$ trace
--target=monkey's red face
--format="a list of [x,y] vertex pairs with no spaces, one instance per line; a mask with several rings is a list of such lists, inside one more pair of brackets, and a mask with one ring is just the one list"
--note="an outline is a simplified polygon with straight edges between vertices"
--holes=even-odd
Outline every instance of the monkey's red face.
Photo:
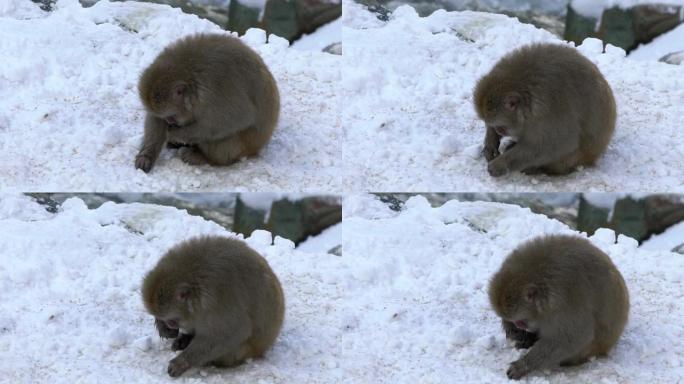
[[143,103],[149,112],[157,117],[162,119],[170,126],[182,127],[194,122],[193,105],[193,100],[190,89],[184,82],[178,82],[169,87],[160,85],[152,89],[149,94],[142,98]]
[[170,319],[166,320],[163,320],[169,329],[179,329],[180,325],[179,324],[179,320],[177,319]]

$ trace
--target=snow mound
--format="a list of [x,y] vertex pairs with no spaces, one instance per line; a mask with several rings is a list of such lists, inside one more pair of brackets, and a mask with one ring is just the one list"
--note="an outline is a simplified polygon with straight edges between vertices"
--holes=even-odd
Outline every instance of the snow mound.
[[166,45],[186,35],[205,32],[223,32],[218,26],[169,6],[145,3],[101,1],[89,8],[84,8],[75,0],[59,0],[53,13],[45,13],[26,0],[10,0],[9,5],[0,6],[0,55],[5,58],[0,69],[0,172],[5,190],[22,191],[108,191],[223,190],[228,187],[235,191],[256,190],[334,190],[339,184],[337,164],[342,152],[337,144],[340,123],[337,96],[340,57],[330,54],[289,49],[287,41],[276,36],[267,37],[263,30],[250,30],[242,39],[262,56],[278,82],[282,104],[280,121],[272,140],[258,157],[248,159],[228,167],[195,167],[183,164],[175,150],[165,149],[152,172],[148,175],[134,168],[133,161],[142,140],[144,111],[137,92],[137,80],[142,71]]
[[642,44],[630,53],[628,57],[635,60],[643,60],[655,61],[659,60],[668,54],[681,51],[684,51],[684,23],[675,28],[657,37],[647,44]]
[[[174,355],[170,348],[170,341],[164,341],[156,334],[152,317],[145,312],[140,295],[140,288],[144,273],[151,269],[166,250],[180,241],[201,234],[235,236],[214,223],[174,208],[155,205],[107,203],[90,211],[81,200],[74,198],[65,201],[58,213],[50,214],[26,196],[0,195],[0,287],[2,291],[2,310],[0,314],[0,381],[11,383],[129,382],[168,383],[167,364]],[[343,323],[343,313],[353,312],[352,301],[343,299],[346,288],[352,281],[341,279],[349,274],[345,259],[322,252],[303,253],[295,250],[293,242],[276,237],[272,246],[271,233],[256,230],[246,242],[266,258],[282,283],[286,299],[286,318],[282,332],[276,343],[263,359],[256,359],[238,368],[221,370],[214,368],[193,369],[180,378],[180,382],[233,383],[320,383],[343,382],[342,362],[353,360],[354,356],[339,349],[347,332]]]
[[[363,351],[356,364],[366,373],[363,382],[510,383],[505,374],[508,363],[522,355],[506,342],[499,320],[490,307],[487,295],[487,282],[500,266],[505,256],[523,241],[539,235],[555,233],[578,234],[559,222],[517,206],[498,203],[450,201],[438,208],[432,208],[423,196],[408,199],[403,211],[392,217],[372,218],[360,211],[345,216],[344,257],[356,261],[356,284],[348,294],[357,299],[359,309],[352,316],[354,327],[353,347]],[[558,383],[638,382],[669,383],[681,381],[684,376],[684,328],[681,324],[684,286],[684,258],[677,254],[639,250],[635,240],[622,236],[616,237],[613,231],[602,228],[589,240],[610,255],[626,280],[631,298],[630,320],[623,336],[607,358],[600,358],[581,366],[531,374],[529,382]],[[361,200],[371,200],[366,206],[374,212],[374,196],[352,196],[357,207]]]
[[423,19],[409,6],[397,7],[390,22],[380,23],[357,5],[351,5],[354,14],[367,13],[365,17],[343,19],[344,50],[342,77],[342,116],[345,147],[343,153],[345,180],[348,190],[390,191],[572,191],[684,191],[684,142],[680,124],[684,111],[684,67],[658,63],[627,60],[623,50],[609,45],[603,54],[599,40],[587,39],[578,50],[598,66],[612,87],[618,107],[618,120],[615,134],[607,151],[595,166],[561,177],[515,173],[499,179],[489,177],[481,150],[484,137],[484,124],[477,117],[472,104],[472,92],[478,79],[487,73],[501,57],[516,47],[535,42],[563,43],[552,34],[503,15],[472,12],[448,12],[440,10]]

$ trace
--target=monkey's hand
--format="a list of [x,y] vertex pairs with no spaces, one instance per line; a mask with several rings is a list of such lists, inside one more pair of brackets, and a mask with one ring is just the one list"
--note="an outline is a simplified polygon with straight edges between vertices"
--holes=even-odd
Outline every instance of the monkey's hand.
[[181,333],[178,338],[175,339],[171,347],[172,351],[184,350],[190,343],[193,337],[193,335]]
[[508,173],[508,167],[506,161],[501,157],[500,157],[493,160],[488,163],[488,170],[489,174],[493,177],[499,177],[504,175]]
[[179,330],[170,328],[162,321],[157,319],[155,319],[155,326],[157,329],[161,338],[175,338],[179,335]]
[[493,146],[489,146],[485,144],[484,148],[483,148],[482,152],[485,158],[488,162],[493,160],[494,159],[498,156],[499,156],[499,151],[497,147]]
[[523,359],[520,359],[512,363],[511,363],[507,371],[507,378],[514,380],[519,380],[529,372],[528,366],[524,363]]
[[178,377],[186,371],[191,367],[189,362],[188,362],[183,354],[180,354],[169,362],[169,365],[167,370],[168,374],[172,377]]
[[141,152],[136,156],[135,161],[135,168],[137,169],[141,169],[146,173],[147,173],[151,170],[153,166],[155,161],[152,157],[145,153]]

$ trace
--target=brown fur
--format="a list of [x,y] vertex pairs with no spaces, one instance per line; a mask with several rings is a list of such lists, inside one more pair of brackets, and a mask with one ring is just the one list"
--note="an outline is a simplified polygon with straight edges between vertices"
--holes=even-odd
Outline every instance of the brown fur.
[[217,34],[201,34],[184,38],[168,46],[143,73],[139,82],[139,95],[147,111],[143,144],[135,162],[136,167],[146,172],[152,168],[165,142],[188,144],[179,151],[183,160],[190,164],[229,165],[244,157],[257,155],[270,139],[277,124],[280,106],[278,89],[274,78],[259,55],[234,37]]
[[532,371],[566,365],[580,364],[592,356],[604,356],[616,344],[627,322],[629,309],[629,295],[623,278],[608,256],[585,239],[573,236],[555,235],[536,238],[521,245],[508,256],[499,270],[490,281],[489,296],[492,307],[504,322],[523,324],[522,329],[536,338],[527,354],[511,364],[507,372],[509,378],[518,379]]
[[219,366],[232,366],[242,363],[246,358],[261,357],[274,342],[280,331],[284,316],[284,298],[280,283],[264,258],[239,240],[215,236],[206,236],[192,239],[175,246],[162,257],[156,267],[148,273],[143,282],[142,294],[145,307],[155,318],[155,324],[161,337],[176,338],[171,349],[184,351],[170,362],[168,371],[171,376],[178,376],[189,368],[211,364]]
[[[518,49],[504,56],[487,75],[479,80],[474,91],[474,105],[479,117],[486,123],[486,132],[483,152],[487,161],[489,174],[496,177],[515,171],[522,171],[528,173],[544,172],[550,174],[567,174],[579,166],[592,166],[605,150],[613,134],[616,118],[616,107],[611,88],[596,66],[573,48],[552,44],[532,44]],[[502,153],[498,152],[502,135],[514,137],[516,144]]]

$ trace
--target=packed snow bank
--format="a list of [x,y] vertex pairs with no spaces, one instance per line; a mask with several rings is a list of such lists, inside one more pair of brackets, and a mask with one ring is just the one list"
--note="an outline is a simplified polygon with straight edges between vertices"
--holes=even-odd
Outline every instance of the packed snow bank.
[[618,106],[618,120],[615,134],[607,151],[595,166],[561,177],[515,173],[498,179],[490,177],[481,151],[485,130],[472,105],[472,92],[477,80],[488,72],[503,55],[516,47],[535,42],[561,42],[550,33],[499,14],[438,11],[423,19],[409,6],[398,7],[388,23],[380,22],[361,6],[345,0],[343,75],[343,118],[345,184],[349,190],[390,191],[675,191],[684,191],[684,136],[680,124],[684,111],[684,67],[650,62],[638,62],[624,58],[624,51],[611,46],[603,54],[599,40],[589,39],[578,49],[598,66],[613,88]]
[[655,61],[659,60],[668,54],[677,52],[684,51],[684,24],[682,24],[672,30],[657,37],[652,41],[647,44],[641,45],[630,53],[628,57],[631,59],[645,61]]
[[310,34],[303,36],[296,41],[292,43],[292,48],[307,51],[311,50],[314,51],[321,51],[327,47],[335,43],[342,43],[342,22],[341,17],[331,22],[320,27]]
[[[164,252],[179,241],[201,234],[218,234],[234,236],[214,223],[173,208],[156,205],[107,203],[94,210],[88,210],[82,201],[75,198],[65,201],[59,213],[51,214],[27,197],[0,195],[0,286],[2,293],[2,310],[0,314],[0,381],[11,383],[137,382],[152,383],[168,383],[167,363],[175,355],[170,349],[170,342],[161,340],[156,333],[152,317],[145,312],[140,295],[140,287],[144,273],[153,267]],[[357,358],[350,351],[340,350],[349,333],[344,326],[344,314],[352,312],[353,301],[344,299],[346,287],[353,284],[344,258],[320,252],[306,253],[295,250],[292,242],[277,237],[271,246],[271,235],[264,231],[257,231],[246,241],[267,259],[283,285],[287,306],[284,327],[276,343],[266,356],[234,369],[221,370],[214,368],[195,369],[183,375],[178,382],[235,383],[320,383],[342,382],[350,376],[341,367]]]
[[672,250],[680,245],[684,244],[684,222],[680,222],[668,228],[663,232],[652,236],[643,242],[640,248],[648,250]]
[[[366,371],[363,382],[500,383],[510,383],[505,374],[508,364],[523,354],[507,343],[498,318],[490,308],[487,293],[487,283],[507,254],[526,239],[549,233],[577,234],[559,222],[517,206],[498,203],[450,201],[438,208],[432,208],[426,199],[420,196],[410,198],[401,212],[392,212],[371,196],[351,196],[344,200],[344,258],[356,261],[355,274],[357,282],[347,294],[356,298],[359,310],[349,315],[349,322],[354,336],[349,338],[352,347],[363,351],[356,363]],[[684,315],[684,258],[677,254],[639,250],[635,240],[620,235],[615,242],[615,232],[601,228],[590,240],[610,255],[626,280],[631,298],[630,319],[624,334],[610,355],[577,367],[531,374],[529,381],[537,383],[672,383],[684,380],[684,327],[681,320]]]
[[[101,1],[89,8],[82,8],[77,0],[60,0],[52,13],[42,12],[33,4],[24,0],[11,0],[0,9],[0,54],[4,59],[0,71],[0,171],[4,190],[30,191],[120,191],[269,190],[339,190],[338,163],[340,157],[338,91],[340,57],[330,54],[289,49],[287,41],[275,36],[266,37],[262,30],[251,29],[242,39],[262,56],[278,82],[282,104],[280,121],[272,140],[259,156],[228,167],[190,166],[183,163],[175,150],[165,149],[152,172],[148,174],[134,168],[133,163],[142,139],[144,111],[137,92],[137,81],[141,72],[165,46],[183,36],[203,32],[222,32],[218,26],[169,6],[145,3]],[[35,12],[26,11],[29,4]]]
[[327,253],[336,247],[342,245],[343,237],[343,223],[339,223],[327,228],[317,235],[309,237],[297,246],[298,251],[310,253],[312,252],[317,253]]

